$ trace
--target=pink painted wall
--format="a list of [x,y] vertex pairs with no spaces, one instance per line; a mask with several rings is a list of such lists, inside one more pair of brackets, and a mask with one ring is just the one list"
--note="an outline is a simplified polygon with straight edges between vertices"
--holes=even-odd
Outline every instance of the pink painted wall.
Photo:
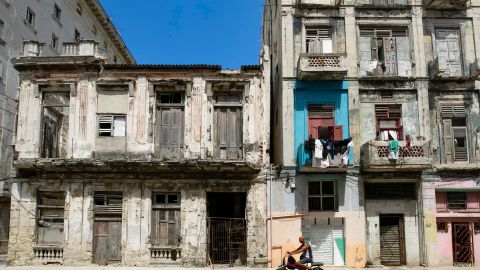
[[[452,223],[459,222],[467,222],[471,223],[473,229],[473,222],[478,222],[480,219],[464,218],[440,218],[436,220],[439,222],[448,222],[448,232],[437,232],[437,240],[435,260],[435,266],[453,266],[453,250]],[[473,243],[475,266],[480,266],[480,233],[473,233]]]

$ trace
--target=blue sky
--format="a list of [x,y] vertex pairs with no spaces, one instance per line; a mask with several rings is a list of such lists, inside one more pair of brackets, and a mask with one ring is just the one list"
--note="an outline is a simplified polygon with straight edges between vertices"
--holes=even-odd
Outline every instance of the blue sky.
[[238,68],[242,65],[258,64],[258,58],[260,50],[262,5],[264,0],[124,0],[99,0],[114,23],[136,60],[140,64],[219,64],[226,68],[233,69]]

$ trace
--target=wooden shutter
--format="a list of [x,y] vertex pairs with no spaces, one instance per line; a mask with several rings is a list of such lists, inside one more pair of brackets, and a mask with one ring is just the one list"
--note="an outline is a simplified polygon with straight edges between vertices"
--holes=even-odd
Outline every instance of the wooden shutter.
[[243,131],[242,126],[242,107],[217,107],[215,110],[215,122],[214,124],[216,129],[214,157],[222,159],[241,159],[243,154],[242,153],[242,134]]
[[372,45],[371,43],[372,37],[360,36],[359,39],[359,48],[360,70],[360,76],[367,76],[372,74],[373,70],[371,67],[372,55]]
[[332,105],[309,105],[308,108],[308,117],[311,118],[334,118],[334,106]]
[[392,75],[396,75],[397,73],[396,49],[396,44],[395,39],[394,37],[384,37],[383,40],[383,44],[384,54],[386,69],[385,74]]
[[458,37],[458,35],[456,39],[448,39],[448,72],[450,76],[462,76],[461,57],[461,53],[459,41]]
[[448,42],[445,40],[437,40],[436,42],[437,52],[437,56],[438,66],[439,72],[447,72],[448,66]]
[[461,55],[460,42],[458,30],[453,29],[451,30],[440,30],[436,32],[437,59],[438,59],[439,70],[449,76],[462,76]]
[[400,76],[408,77],[412,76],[412,67],[411,63],[410,46],[410,41],[408,37],[397,37],[395,38],[396,44],[397,68],[399,77]]
[[441,108],[441,114],[442,118],[462,118],[466,116],[466,110],[464,104],[443,104]]
[[452,158],[453,156],[452,152],[453,144],[452,123],[452,119],[443,119],[443,134],[445,153],[445,159],[446,163],[450,163],[454,160]]
[[182,108],[160,108],[157,114],[157,135],[159,139],[158,146],[158,150],[161,158],[182,158],[183,134],[183,116],[184,112]]
[[333,136],[335,141],[338,141],[343,140],[343,126],[341,125],[337,125],[335,126],[334,127],[334,136]]
[[447,197],[445,192],[436,192],[436,205],[437,211],[447,210]]

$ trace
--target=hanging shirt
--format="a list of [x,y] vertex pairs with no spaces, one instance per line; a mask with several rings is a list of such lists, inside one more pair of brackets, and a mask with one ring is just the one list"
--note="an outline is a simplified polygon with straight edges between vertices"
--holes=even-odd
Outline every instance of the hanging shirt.
[[315,141],[314,158],[322,158],[323,146],[323,145],[320,140],[316,139]]
[[395,160],[398,159],[398,155],[399,145],[398,141],[394,139],[395,140],[390,140],[389,145],[389,159]]

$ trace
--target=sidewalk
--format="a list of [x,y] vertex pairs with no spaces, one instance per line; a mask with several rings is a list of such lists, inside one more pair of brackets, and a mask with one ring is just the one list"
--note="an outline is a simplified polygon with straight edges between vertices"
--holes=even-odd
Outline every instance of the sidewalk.
[[[64,270],[89,270],[93,269],[98,270],[150,270],[154,269],[171,270],[211,270],[215,269],[226,270],[259,270],[263,269],[268,270],[275,270],[271,268],[261,268],[239,267],[231,267],[221,266],[198,268],[199,267],[193,268],[175,267],[169,266],[165,267],[165,266],[135,267],[113,266],[98,266],[94,265],[90,266],[72,266],[50,265],[44,266],[16,266],[12,267],[0,266],[0,269],[17,270],[49,270],[53,269]],[[464,270],[469,269],[476,270],[480,270],[480,267],[418,267],[420,266],[412,267],[408,267],[404,266],[400,267],[366,268],[329,267],[323,267],[324,270],[358,270],[362,269],[366,270],[370,269],[377,270],[424,270]]]

